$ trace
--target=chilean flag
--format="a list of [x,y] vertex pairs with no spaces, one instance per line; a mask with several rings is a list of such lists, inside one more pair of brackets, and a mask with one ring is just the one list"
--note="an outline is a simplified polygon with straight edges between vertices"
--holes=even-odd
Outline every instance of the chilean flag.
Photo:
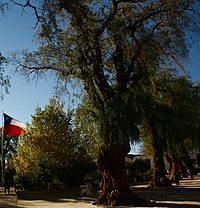
[[23,131],[25,131],[25,125],[19,121],[15,119],[4,113],[3,115],[4,117],[4,121],[3,132],[2,130],[3,135],[10,136],[20,136]]

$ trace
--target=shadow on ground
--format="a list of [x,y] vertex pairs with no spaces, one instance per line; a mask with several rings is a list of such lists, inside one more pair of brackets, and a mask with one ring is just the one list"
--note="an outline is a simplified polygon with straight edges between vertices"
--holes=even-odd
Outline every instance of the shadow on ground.
[[[151,188],[147,188],[147,184],[145,185],[138,185],[140,186],[135,185],[131,186],[131,190],[135,192],[140,198],[146,199],[150,202],[148,204],[128,206],[131,207],[151,207],[174,208],[200,208],[200,178],[194,180],[182,180],[179,187],[174,186],[170,187]],[[59,203],[59,207],[62,204],[67,207],[67,203],[69,202],[74,205],[80,202],[85,202],[89,205],[97,199],[98,194],[98,190],[94,190],[92,193],[92,196],[88,197],[84,196],[83,198],[80,194],[81,190],[78,188],[74,189],[68,189],[60,191],[20,191],[16,194],[19,201],[21,200],[26,203],[30,203],[34,204],[34,201],[38,203],[38,201],[50,203],[52,202]],[[10,203],[0,203],[0,208],[23,208],[23,206],[10,205]],[[127,205],[123,207],[128,207]]]
[[85,196],[81,196],[81,189],[77,188],[71,188],[63,190],[55,191],[21,191],[17,192],[17,199],[22,200],[30,200],[28,201],[35,200],[43,200],[53,202],[68,202],[66,201],[77,203],[80,201],[92,202],[96,200],[98,195],[98,191],[97,190],[93,191],[92,195],[89,197]]
[[193,208],[200,207],[200,180],[182,180],[180,186],[164,187],[152,188],[148,188],[144,186],[133,186],[132,185],[131,190],[135,192],[139,197],[144,198],[152,202],[148,205],[146,207],[159,207],[180,208]]
[[12,205],[5,203],[1,203],[0,201],[0,208],[16,208],[18,206],[16,205]]
[[17,199],[15,194],[13,193],[12,192],[9,196],[5,196],[3,192],[1,190],[0,195],[0,208],[16,208],[17,206]]

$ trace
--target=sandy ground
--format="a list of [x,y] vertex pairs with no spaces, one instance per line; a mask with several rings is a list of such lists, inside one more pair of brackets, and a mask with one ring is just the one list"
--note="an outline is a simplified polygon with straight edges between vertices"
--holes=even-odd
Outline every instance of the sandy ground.
[[[97,195],[97,191],[93,191],[92,196],[90,197],[80,197],[80,189],[68,189],[64,191],[60,192],[49,192],[39,191],[35,192],[19,191],[18,194],[18,199],[12,189],[10,196],[5,196],[2,189],[0,187],[0,208],[88,208],[92,207],[95,208],[96,206],[90,204],[96,199]],[[152,189],[147,188],[147,183],[134,185],[130,188],[137,193],[140,197],[148,199],[153,203],[148,205],[142,206],[135,206],[141,208],[150,207],[159,208],[157,207],[168,208],[200,208],[200,176],[195,176],[194,180],[188,179],[181,180],[180,186],[164,187]],[[136,207],[134,206],[128,206],[131,207]]]

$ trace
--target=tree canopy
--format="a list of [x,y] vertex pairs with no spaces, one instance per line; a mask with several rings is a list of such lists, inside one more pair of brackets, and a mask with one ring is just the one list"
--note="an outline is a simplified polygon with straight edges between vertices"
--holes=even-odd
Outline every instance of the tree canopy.
[[[64,84],[74,78],[82,83],[86,92],[87,92],[92,100],[96,114],[101,118],[109,118],[109,123],[121,122],[115,130],[118,129],[123,138],[130,137],[135,135],[135,130],[131,135],[126,132],[130,132],[129,123],[128,121],[124,127],[121,117],[125,120],[132,120],[131,129],[138,124],[136,116],[132,116],[135,120],[131,119],[126,109],[130,109],[139,95],[128,97],[130,93],[128,91],[133,90],[134,92],[141,90],[140,85],[147,84],[145,79],[152,73],[166,65],[171,66],[177,63],[179,67],[181,63],[187,57],[190,44],[189,38],[193,31],[198,32],[197,16],[196,13],[200,2],[186,1],[181,2],[173,1],[164,2],[154,1],[137,2],[133,1],[115,1],[73,1],[73,3],[62,1],[54,3],[50,1],[41,1],[40,9],[44,12],[39,14],[40,10],[36,10],[39,25],[38,34],[38,42],[40,46],[38,51],[31,53],[23,51],[23,60],[17,62],[19,67],[29,76],[35,72],[33,76],[38,76],[52,69],[55,73],[58,79],[57,83]],[[21,6],[31,6],[29,1]],[[110,109],[111,107],[114,113],[110,113]],[[58,86],[62,88],[63,84]],[[31,8],[35,8],[33,4]]]
[[180,146],[184,144],[189,138],[195,140],[192,132],[198,131],[199,115],[199,96],[198,83],[193,83],[188,76],[178,74],[177,70],[167,69],[162,70],[153,77],[154,81],[154,90],[149,89],[148,96],[151,98],[146,106],[140,128],[141,132],[141,137],[144,142],[144,146],[146,150],[150,151],[149,153],[154,156],[154,177],[156,174],[156,178],[152,181],[151,185],[159,184],[161,179],[166,178],[165,168],[164,161],[164,155],[174,160],[176,155],[176,160],[182,156],[183,160],[183,152],[181,156]]

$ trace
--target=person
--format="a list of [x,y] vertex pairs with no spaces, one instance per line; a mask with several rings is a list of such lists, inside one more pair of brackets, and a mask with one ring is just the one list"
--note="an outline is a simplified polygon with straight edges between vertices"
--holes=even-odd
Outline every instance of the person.
[[7,194],[6,195],[7,191],[9,196],[10,192],[10,186],[9,181],[7,176],[5,174],[4,181],[4,191],[6,196]]

